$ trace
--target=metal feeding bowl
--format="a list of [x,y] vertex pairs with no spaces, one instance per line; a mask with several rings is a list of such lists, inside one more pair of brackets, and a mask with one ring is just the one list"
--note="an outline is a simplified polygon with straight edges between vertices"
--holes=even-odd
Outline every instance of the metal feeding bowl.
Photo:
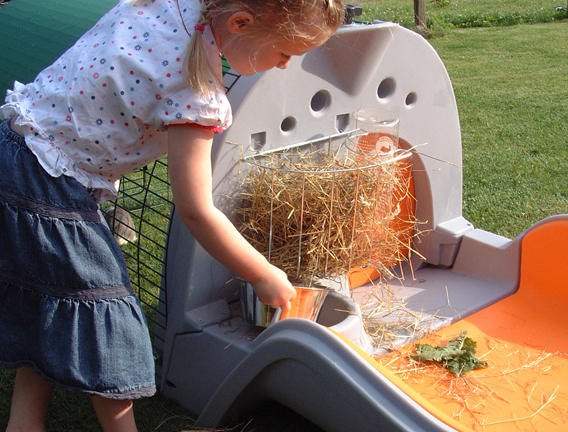
[[289,311],[284,312],[279,308],[274,308],[262,303],[257,296],[249,282],[242,281],[241,286],[241,306],[243,318],[247,323],[262,327],[267,327],[271,324],[286,318],[301,318],[316,321],[329,289],[316,287],[295,287],[297,295]]

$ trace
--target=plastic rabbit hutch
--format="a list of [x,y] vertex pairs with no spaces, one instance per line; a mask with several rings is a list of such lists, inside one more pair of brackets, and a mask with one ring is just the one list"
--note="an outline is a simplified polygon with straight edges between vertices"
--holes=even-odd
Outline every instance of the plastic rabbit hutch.
[[[239,282],[196,243],[171,210],[166,160],[161,160],[124,179],[116,205],[130,211],[138,239],[123,248],[132,274],[132,282],[145,305],[153,331],[160,391],[198,416],[198,425],[215,426],[269,399],[282,403],[327,431],[566,430],[568,382],[563,372],[568,348],[565,319],[568,308],[567,283],[564,275],[567,261],[568,216],[547,218],[511,240],[475,228],[462,217],[461,139],[458,113],[450,80],[438,55],[421,36],[392,23],[346,25],[324,47],[292,60],[288,70],[272,70],[246,79],[227,71],[225,81],[234,111],[234,125],[216,138],[213,157],[215,202],[229,215],[234,214],[236,181],[244,156],[300,143],[337,137],[356,129],[350,114],[362,107],[384,108],[399,115],[401,144],[407,149],[420,145],[410,158],[416,203],[415,217],[421,223],[411,262],[403,264],[389,286],[403,305],[405,316],[420,317],[412,333],[406,327],[393,331],[396,340],[384,346],[373,344],[364,319],[380,307],[381,298],[372,282],[327,296],[317,322],[287,318],[264,329],[245,322],[240,314]],[[477,355],[488,362],[488,368],[448,381],[451,386],[461,383],[480,390],[451,399],[446,383],[429,369],[417,379],[392,366],[397,360],[389,352],[394,346],[408,354],[421,338],[442,343],[464,331],[477,342]],[[88,8],[93,21],[71,28],[58,24],[49,9],[26,8],[23,0],[2,9],[4,34],[25,47],[44,39],[43,25],[58,31],[56,40],[71,43],[114,2],[82,3],[72,12],[83,18]],[[33,79],[33,75],[59,54],[50,52],[53,58],[28,62],[4,70],[5,85],[11,85],[12,79]],[[385,326],[396,325],[394,304],[377,317]],[[48,39],[40,51],[60,50]],[[26,32],[14,30],[21,25]]]
[[[462,217],[462,158],[459,118],[451,82],[438,55],[422,37],[393,23],[379,22],[371,25],[347,24],[322,47],[292,60],[288,69],[268,71],[245,79],[228,74],[225,78],[234,112],[234,125],[215,140],[212,159],[215,204],[229,215],[234,215],[236,181],[243,156],[334,136],[356,128],[349,114],[362,107],[379,107],[395,113],[400,117],[400,140],[405,148],[427,143],[410,157],[416,197],[416,218],[423,223],[413,246],[418,253],[398,270],[402,276],[391,280],[391,287],[409,312],[428,325],[412,335],[401,331],[395,344],[411,346],[421,336],[446,340],[464,330],[477,342],[478,354],[488,363],[483,403],[490,416],[481,415],[481,408],[444,400],[439,382],[422,380],[414,385],[374,358],[391,350],[371,345],[362,318],[375,305],[369,300],[372,283],[326,297],[317,322],[300,319],[284,319],[264,329],[246,323],[240,315],[239,282],[197,244],[174,213],[171,221],[157,335],[159,385],[163,393],[197,415],[199,426],[216,426],[268,399],[278,401],[327,431],[400,431],[499,430],[528,426],[537,430],[562,430],[565,426],[568,384],[560,369],[566,362],[567,339],[563,317],[568,309],[567,283],[562,276],[568,254],[561,246],[568,238],[568,219],[562,215],[542,221],[512,241],[474,227]],[[513,356],[521,357],[531,365],[510,366]],[[549,361],[547,368],[538,369],[541,360]],[[505,385],[494,377],[511,377]]]

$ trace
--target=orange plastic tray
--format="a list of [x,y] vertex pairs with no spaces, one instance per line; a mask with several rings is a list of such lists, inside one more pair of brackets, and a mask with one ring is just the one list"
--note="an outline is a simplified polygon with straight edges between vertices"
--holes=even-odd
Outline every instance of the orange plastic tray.
[[[420,343],[444,344],[464,331],[477,342],[477,355],[489,363],[489,367],[470,372],[458,378],[436,366],[416,368],[405,355],[394,353],[380,359],[380,363],[389,367],[414,392],[443,413],[442,420],[461,430],[508,431],[568,431],[568,274],[568,220],[557,220],[540,225],[527,233],[521,242],[521,274],[519,290],[515,294],[422,339]],[[405,354],[413,351],[413,344],[401,350]]]
[[568,427],[568,278],[565,271],[568,267],[568,220],[554,220],[533,228],[522,238],[520,287],[516,293],[476,313],[425,337],[417,342],[443,345],[464,331],[477,342],[477,356],[488,362],[488,368],[476,370],[457,377],[439,366],[411,362],[407,355],[414,352],[414,343],[375,361],[351,343],[354,349],[381,373],[418,404],[444,423],[459,431],[507,432],[512,431],[567,431]]

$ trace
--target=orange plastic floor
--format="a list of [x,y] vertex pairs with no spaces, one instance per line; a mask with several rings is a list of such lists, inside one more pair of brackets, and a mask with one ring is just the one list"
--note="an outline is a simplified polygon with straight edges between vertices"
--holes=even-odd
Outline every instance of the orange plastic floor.
[[443,345],[464,331],[477,343],[477,356],[488,362],[488,368],[476,370],[457,377],[436,365],[426,365],[409,362],[407,354],[414,352],[413,344],[379,359],[379,363],[394,373],[391,378],[412,397],[442,420],[459,430],[506,431],[568,431],[568,220],[555,220],[536,227],[524,236],[521,247],[521,274],[519,291],[489,307],[422,339],[420,343]]
[[414,350],[414,344],[375,360],[342,336],[338,335],[382,374],[418,404],[440,420],[458,431],[510,432],[515,431],[563,432],[568,430],[568,274],[568,220],[553,220],[532,229],[522,238],[520,287],[516,293],[417,342],[443,345],[464,331],[477,343],[477,356],[488,362],[488,368],[475,370],[458,377],[439,366],[411,362],[408,357]]

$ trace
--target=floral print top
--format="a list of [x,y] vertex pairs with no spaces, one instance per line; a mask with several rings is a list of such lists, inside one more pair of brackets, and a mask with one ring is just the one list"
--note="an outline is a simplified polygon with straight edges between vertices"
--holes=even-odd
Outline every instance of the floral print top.
[[[8,91],[1,113],[4,118],[16,117],[15,122],[24,128],[26,143],[49,174],[56,177],[62,175],[72,176],[89,189],[98,203],[115,197],[121,176],[140,168],[167,153],[167,126],[173,124],[192,123],[219,132],[231,125],[232,118],[230,105],[224,92],[208,97],[195,93],[188,87],[184,64],[188,44],[199,14],[200,0],[121,0],[119,4],[102,17],[99,22],[56,61],[39,74],[33,83],[26,85],[16,82],[13,90]],[[203,34],[209,58],[220,58],[214,68],[221,76],[221,58],[211,31],[208,25]]]

